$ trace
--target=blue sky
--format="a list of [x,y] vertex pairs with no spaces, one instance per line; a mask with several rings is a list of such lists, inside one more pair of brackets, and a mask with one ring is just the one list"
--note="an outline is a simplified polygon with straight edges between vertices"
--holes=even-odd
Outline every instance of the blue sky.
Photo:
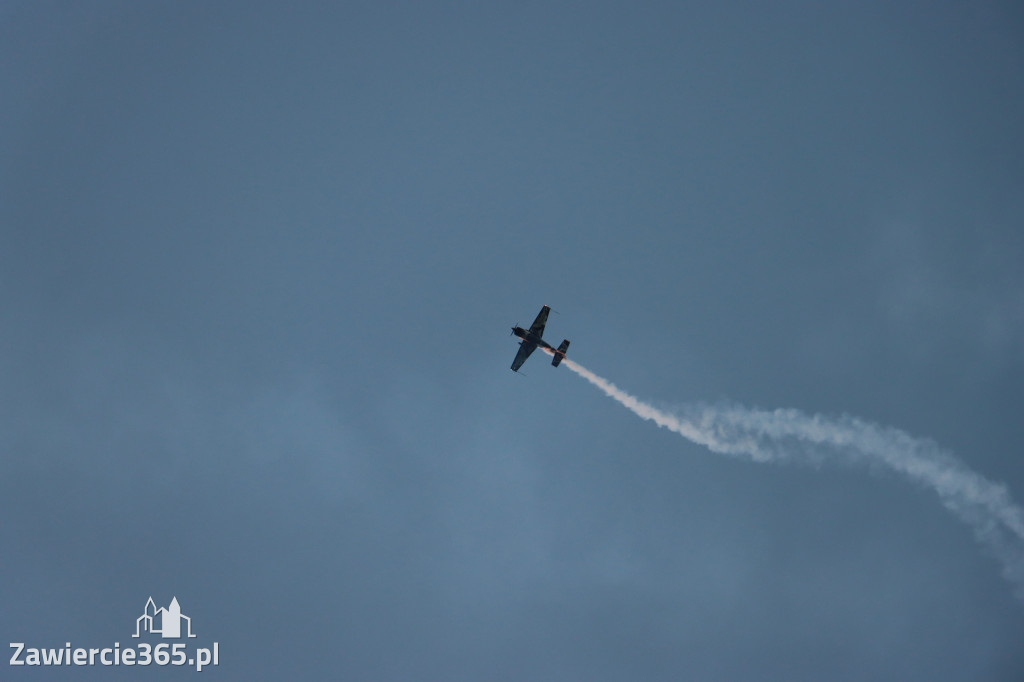
[[[1014,3],[522,3],[484,6],[461,3],[6,3],[0,15],[0,444],[1,631],[8,642],[124,646],[149,595],[161,606],[176,596],[204,643],[220,642],[221,664],[202,672],[218,679],[509,679],[1019,680],[1024,671],[1024,609],[995,562],[929,490],[867,466],[767,466],[719,456],[639,419],[569,372],[532,358],[519,378],[508,371],[516,346],[507,329],[552,304],[549,336],[572,340],[570,357],[634,394],[670,409],[699,400],[859,417],[932,440],[1024,501],[1024,304],[1022,12]],[[99,668],[66,673],[79,679],[134,678],[134,670]]]

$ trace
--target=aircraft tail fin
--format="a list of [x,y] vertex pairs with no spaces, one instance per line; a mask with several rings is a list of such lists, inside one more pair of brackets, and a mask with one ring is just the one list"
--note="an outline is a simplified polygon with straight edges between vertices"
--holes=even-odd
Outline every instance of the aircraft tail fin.
[[560,363],[565,357],[570,343],[568,340],[563,340],[563,341],[555,352],[552,361],[552,366],[557,367]]

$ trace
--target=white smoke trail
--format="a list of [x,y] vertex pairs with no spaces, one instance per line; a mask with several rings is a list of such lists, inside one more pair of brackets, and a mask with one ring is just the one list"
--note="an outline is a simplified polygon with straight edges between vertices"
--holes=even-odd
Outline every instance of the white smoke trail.
[[976,473],[931,441],[917,438],[897,429],[882,427],[848,416],[832,419],[818,415],[810,416],[793,409],[764,411],[735,406],[690,405],[675,413],[666,412],[640,400],[567,358],[564,364],[641,418],[649,420],[717,453],[748,457],[757,462],[790,461],[819,461],[829,455],[874,466],[883,465],[935,491],[944,505],[972,528],[976,537],[1002,564],[1004,577],[1013,585],[1016,596],[1024,602],[1024,510],[1014,504],[1004,486],[990,481]]

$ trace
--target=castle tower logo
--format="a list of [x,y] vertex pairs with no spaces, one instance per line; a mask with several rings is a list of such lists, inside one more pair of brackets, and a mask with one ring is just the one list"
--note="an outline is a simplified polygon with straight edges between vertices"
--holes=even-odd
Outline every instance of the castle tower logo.
[[[73,647],[70,641],[64,641],[63,647],[48,648],[37,646],[27,646],[27,642],[10,642],[10,648],[14,650],[10,658],[10,666],[151,666],[194,666],[198,673],[206,666],[219,666],[219,642],[213,641],[211,647],[192,647],[186,642],[153,642],[141,641],[135,646],[123,646],[116,640],[112,647],[96,648]],[[157,608],[151,596],[145,604],[143,615],[137,618],[134,638],[140,638],[143,632],[169,639],[196,638],[192,631],[190,618],[183,614],[175,597],[167,608]]]
[[181,613],[180,607],[175,596],[167,608],[162,607],[157,609],[151,596],[146,602],[143,615],[137,619],[136,633],[132,637],[139,638],[140,632],[148,632],[152,634],[161,634],[162,638],[181,638],[182,620],[186,621],[187,631],[187,637],[192,638],[197,636],[191,632],[191,619]]

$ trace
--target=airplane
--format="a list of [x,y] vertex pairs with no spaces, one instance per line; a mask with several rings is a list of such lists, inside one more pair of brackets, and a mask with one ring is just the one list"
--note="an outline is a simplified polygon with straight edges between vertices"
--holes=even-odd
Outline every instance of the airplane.
[[542,336],[550,310],[550,306],[544,305],[529,330],[518,326],[512,327],[512,334],[521,339],[519,349],[511,366],[512,371],[517,372],[534,350],[539,347],[553,355],[552,366],[557,367],[565,357],[570,343],[568,339],[563,341],[557,349],[543,340]]

